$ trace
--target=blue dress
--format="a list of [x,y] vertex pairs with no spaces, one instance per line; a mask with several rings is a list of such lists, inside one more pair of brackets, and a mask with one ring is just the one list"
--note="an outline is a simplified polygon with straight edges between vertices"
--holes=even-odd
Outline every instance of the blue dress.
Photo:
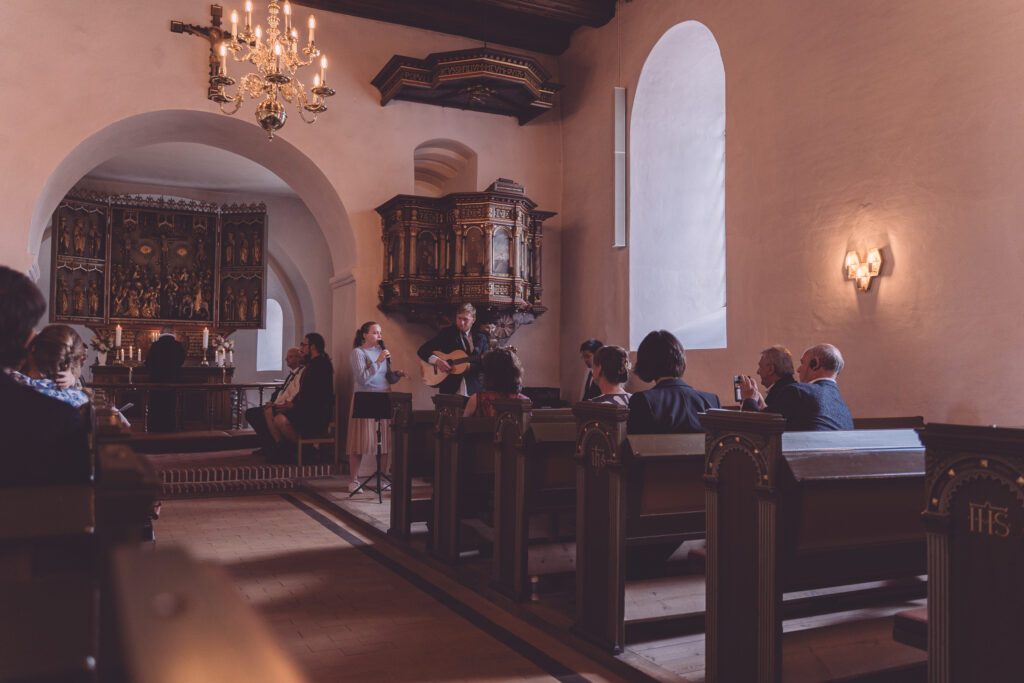
[[58,387],[54,380],[43,378],[32,378],[16,371],[9,374],[17,382],[47,396],[54,398],[77,408],[89,402],[89,397],[83,390],[76,388],[63,389]]

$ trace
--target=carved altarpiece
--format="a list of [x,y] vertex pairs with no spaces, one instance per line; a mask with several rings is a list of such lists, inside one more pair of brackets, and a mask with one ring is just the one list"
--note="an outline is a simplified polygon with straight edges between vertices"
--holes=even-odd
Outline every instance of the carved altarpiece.
[[228,334],[238,328],[260,328],[264,327],[267,226],[264,204],[220,206],[204,202],[127,195],[109,196],[76,189],[61,201],[53,216],[52,246],[53,260],[49,308],[51,321],[84,324],[95,330],[108,332],[119,323],[123,328],[122,345],[143,346],[161,326],[173,326],[187,344],[190,356],[200,355],[200,336],[195,331],[208,326],[213,334]]

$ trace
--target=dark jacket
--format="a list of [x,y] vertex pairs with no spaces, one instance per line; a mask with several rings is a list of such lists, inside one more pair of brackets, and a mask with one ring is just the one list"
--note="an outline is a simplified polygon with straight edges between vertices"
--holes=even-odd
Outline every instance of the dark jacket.
[[334,393],[333,389],[334,373],[332,362],[326,355],[320,355],[307,362],[301,378],[300,389],[293,402],[294,406],[287,414],[288,420],[304,436],[322,434],[326,429],[327,424],[334,419]]
[[[473,395],[482,389],[481,368],[482,355],[489,349],[488,337],[484,334],[470,330],[470,334],[473,342],[473,351],[469,356],[469,368],[463,373],[450,375],[438,385],[439,392],[445,394],[454,394],[458,392],[463,378],[466,382],[467,395]],[[450,353],[456,350],[465,350],[458,329],[453,325],[439,331],[437,335],[422,345],[417,353],[421,360],[425,362],[436,352]]]
[[145,362],[145,366],[149,372],[149,381],[159,383],[180,381],[182,375],[181,369],[186,357],[185,348],[171,335],[162,335],[151,346]]
[[697,390],[687,384],[681,379],[668,379],[660,382],[650,389],[633,394],[629,402],[629,415],[627,423],[627,432],[631,434],[690,433],[704,432],[697,414],[704,412],[711,408],[720,408],[719,398],[715,394]]
[[[788,375],[781,378],[774,383],[764,398],[766,407],[763,412],[771,412],[785,415],[792,410],[792,405],[796,392],[787,388],[798,382],[792,375]],[[745,411],[758,411],[757,402],[752,398],[743,400],[741,409]]]
[[[810,431],[853,430],[853,420],[835,382],[831,380],[822,380],[815,383],[804,384],[787,377],[789,381],[779,380],[771,389],[765,399],[766,406],[765,411],[779,414],[786,418],[786,431]],[[744,402],[744,409],[756,409],[756,404],[749,399]]]
[[0,452],[0,486],[32,486],[90,482],[92,474],[92,465],[87,443],[87,425],[80,411],[65,403],[37,392],[16,382],[4,372],[0,372],[0,429],[4,442]]

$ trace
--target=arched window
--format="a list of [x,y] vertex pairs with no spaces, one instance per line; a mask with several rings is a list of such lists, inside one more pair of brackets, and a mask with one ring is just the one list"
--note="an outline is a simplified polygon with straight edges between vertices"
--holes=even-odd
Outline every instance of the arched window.
[[418,145],[414,152],[414,172],[415,194],[425,196],[438,197],[455,192],[476,192],[477,172],[477,154],[469,147],[457,141],[448,139],[433,139]]
[[259,329],[257,336],[257,371],[278,371],[282,370],[283,344],[283,326],[284,318],[281,306],[275,299],[268,298],[266,304],[266,324],[265,329]]
[[654,47],[643,66],[632,108],[630,127],[630,203],[629,244],[630,278],[630,339],[633,350],[647,333],[655,329],[670,329],[687,348],[725,348],[726,342],[725,229],[725,72],[717,42],[706,26],[689,20],[670,28]]

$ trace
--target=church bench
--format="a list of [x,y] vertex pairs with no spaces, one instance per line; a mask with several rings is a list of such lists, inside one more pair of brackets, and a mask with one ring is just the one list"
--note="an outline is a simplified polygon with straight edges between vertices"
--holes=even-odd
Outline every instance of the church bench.
[[493,490],[494,466],[494,439],[495,417],[462,417],[465,398],[458,395],[439,395],[433,397],[436,409],[436,443],[433,485],[433,514],[429,552],[435,557],[451,564],[457,563],[462,549],[462,523],[465,518],[490,518],[489,504]]
[[920,434],[926,450],[925,508],[922,515],[926,529],[929,578],[926,623],[916,627],[927,635],[928,683],[951,683],[961,681],[991,682],[1021,680],[1018,657],[1024,637],[1024,483],[1024,429],[950,425],[930,423]]
[[684,541],[704,538],[705,519],[702,477],[705,447],[704,434],[626,435],[627,408],[605,404],[578,403],[573,410],[577,420],[576,606],[574,632],[609,651],[618,652],[624,647],[626,634],[625,595],[627,562],[638,557],[647,566],[666,559]]
[[894,417],[854,418],[854,429],[858,430],[863,429],[914,429],[923,428],[925,424],[923,416],[896,416]]
[[411,525],[416,522],[431,522],[432,499],[414,499],[412,482],[415,477],[433,477],[434,452],[436,447],[435,426],[435,410],[412,410],[412,395],[407,393],[391,392],[393,418],[391,422],[391,477],[392,481],[389,535],[407,541],[411,539]]
[[[890,600],[920,597],[924,588],[914,578],[926,573],[924,531],[920,511],[924,481],[924,453],[915,430],[865,430],[842,432],[797,432],[783,434],[785,421],[779,415],[710,411],[701,418],[708,435],[705,475],[707,494],[707,561],[706,668],[708,680],[777,682],[783,680],[782,621],[798,613],[838,611],[871,600]],[[784,593],[886,581],[880,588],[860,589],[851,593],[821,591],[823,595],[800,598],[800,605],[784,602]]]
[[529,533],[531,515],[547,513],[556,520],[549,526],[549,538],[557,533],[557,515],[561,512],[574,512],[576,480],[573,456],[576,443],[576,420],[570,409],[533,409],[530,400],[510,399],[494,401],[497,415],[495,430],[494,533],[492,587],[516,600],[529,598]]

